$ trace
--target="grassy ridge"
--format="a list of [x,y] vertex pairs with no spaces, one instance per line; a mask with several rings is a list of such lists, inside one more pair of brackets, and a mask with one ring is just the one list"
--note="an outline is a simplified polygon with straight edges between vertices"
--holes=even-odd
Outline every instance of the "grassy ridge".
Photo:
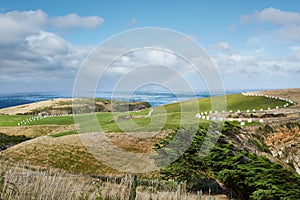
[[56,116],[58,117],[54,116],[56,117],[43,118],[45,119],[38,120],[30,123],[30,125],[47,125],[45,124],[65,125],[74,124],[74,121],[72,116]]
[[[101,127],[105,131],[113,132],[126,131],[155,131],[163,129],[176,129],[181,126],[199,123],[208,123],[205,121],[196,119],[195,114],[199,112],[211,111],[211,101],[221,104],[225,100],[227,105],[226,109],[227,111],[231,110],[235,111],[240,110],[244,111],[254,109],[258,110],[261,109],[274,108],[277,106],[283,106],[286,102],[279,100],[271,99],[263,97],[250,97],[239,94],[225,96],[227,98],[221,97],[205,98],[170,104],[154,108],[151,118],[145,118],[145,117],[151,109],[144,110],[140,112],[122,113],[114,113],[115,118],[112,113],[98,113],[97,118]],[[220,108],[220,105],[215,105],[215,108]],[[122,115],[124,119],[118,120],[114,120],[114,119],[122,118]],[[134,118],[126,118],[126,116],[131,116]]]
[[265,110],[270,107],[274,109],[276,106],[283,107],[284,104],[286,104],[286,102],[281,100],[270,99],[270,98],[250,96],[245,96],[240,94],[236,94],[234,95],[228,95],[227,98],[227,110],[232,110],[236,111],[238,109],[242,111],[246,111],[248,109],[254,109],[258,110],[262,108]]
[[50,136],[53,137],[55,137],[53,138],[60,137],[70,135],[76,134],[79,133],[75,130],[70,130],[72,131],[61,132],[63,133],[57,133]]
[[199,109],[201,112],[210,111],[212,107],[212,100],[216,103],[215,107],[217,108],[220,107],[224,107],[221,105],[217,105],[223,102],[227,103],[226,104],[226,111],[232,110],[235,111],[239,110],[243,111],[255,109],[258,110],[262,108],[265,110],[270,107],[271,108],[276,108],[274,107],[279,106],[283,107],[283,105],[287,102],[280,100],[272,99],[263,97],[247,96],[245,96],[241,94],[235,94],[231,95],[227,95],[226,98],[222,97],[202,98],[197,100],[193,100],[187,101],[180,103],[175,103],[162,106],[169,112],[180,112],[181,110],[180,106],[184,107],[184,110],[192,112],[195,111],[195,101],[198,101]]

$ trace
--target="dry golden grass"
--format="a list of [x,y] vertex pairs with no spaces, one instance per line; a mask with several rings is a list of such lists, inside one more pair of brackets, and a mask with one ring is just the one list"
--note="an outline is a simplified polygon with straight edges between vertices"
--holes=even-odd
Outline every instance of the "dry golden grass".
[[127,151],[138,153],[146,153],[153,152],[154,150],[154,145],[173,132],[173,130],[163,130],[165,131],[155,132],[142,132],[134,133],[136,132],[124,133],[113,133],[115,132],[110,133],[106,133],[106,136],[110,139],[111,143]]
[[[124,175],[124,174],[105,165],[100,162],[85,148],[79,135],[75,134],[76,135],[68,135],[61,137],[42,136],[19,144],[0,152],[0,154],[3,158],[12,162],[27,161],[36,166],[45,167],[49,166],[66,170],[65,171],[89,174],[114,175]],[[169,134],[171,133],[171,129],[166,131],[163,131],[151,137],[147,137],[140,133],[104,133],[109,139],[111,143],[129,152],[140,153],[145,153],[154,152],[153,146]],[[157,172],[143,174],[148,178],[157,176]],[[73,128],[70,126],[57,126],[55,130],[66,128]],[[133,137],[132,134],[139,134],[140,138]]]
[[11,200],[21,200],[42,199],[44,200],[53,199],[57,200],[62,199],[66,200],[77,199],[95,199],[98,195],[98,191],[92,183],[92,179],[88,177],[71,174],[68,174],[60,170],[55,170],[51,169],[45,170],[34,170],[29,167],[25,163],[16,165],[7,164],[2,162],[0,169],[1,178],[0,185],[0,199]]
[[5,126],[6,127],[0,127],[0,132],[5,134],[8,135],[23,135],[27,137],[35,138],[40,136],[56,134],[57,133],[69,131],[75,129],[75,125],[37,125],[33,126],[13,126],[9,127]]
[[[188,193],[183,186],[179,191],[177,186],[172,187],[168,190],[160,190],[153,186],[143,187],[145,186],[137,186],[136,197],[137,200],[150,200],[148,199],[155,200],[193,200],[198,199],[207,200],[211,199],[212,200],[228,200],[229,198],[225,195],[206,195],[204,194],[200,195]],[[130,177],[126,175],[119,184],[109,182],[101,184],[101,193],[103,199],[116,199],[127,200],[129,196],[130,183]]]
[[[71,174],[65,172],[61,170],[56,170],[52,168],[44,169],[33,169],[25,163],[14,165],[0,161],[0,199],[11,200],[34,200],[38,199],[47,200],[62,200],[60,199],[69,200],[84,199],[88,200],[93,199],[112,199],[127,200],[129,197],[131,182],[130,176],[124,176],[118,183],[117,179],[111,178],[107,181],[101,181],[88,176]],[[180,199],[193,200],[199,197],[202,199],[209,199],[226,200],[230,199],[224,195],[199,195],[187,193],[183,185],[179,190],[176,185],[166,190],[158,189],[155,184],[146,186],[138,185],[136,199],[141,200],[147,200],[151,199],[156,200],[171,200]]]
[[115,174],[118,172],[102,164],[91,155],[85,148],[80,139],[78,135],[69,135],[62,137],[54,138],[50,136],[44,136],[40,137],[24,142],[5,150],[5,151],[0,152],[0,156],[7,160],[11,162],[27,161],[35,166],[46,167],[48,166],[61,169],[72,172],[84,173],[89,174]]

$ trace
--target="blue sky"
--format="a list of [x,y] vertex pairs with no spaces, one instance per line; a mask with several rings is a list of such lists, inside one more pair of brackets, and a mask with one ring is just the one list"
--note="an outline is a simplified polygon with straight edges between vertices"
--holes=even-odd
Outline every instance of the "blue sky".
[[41,1],[31,0],[24,1],[10,0],[0,0],[0,82],[2,92],[13,91],[71,91],[76,73],[81,63],[92,48],[108,38],[120,32],[135,28],[148,27],[160,27],[172,29],[183,33],[193,38],[204,47],[218,67],[223,78],[225,88],[229,89],[242,88],[280,88],[299,87],[300,63],[300,5],[297,0],[281,1],[263,1],[259,0],[245,1],[226,0],[222,1],[213,0],[207,1],[135,1],[131,0],[127,1],[105,1],[93,0],[85,1],[63,0]]

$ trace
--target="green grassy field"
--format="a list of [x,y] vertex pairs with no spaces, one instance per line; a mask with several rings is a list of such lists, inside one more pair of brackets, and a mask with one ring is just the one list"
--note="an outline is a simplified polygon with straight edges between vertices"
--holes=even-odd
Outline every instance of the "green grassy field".
[[[255,109],[257,110],[261,109],[274,108],[277,106],[282,107],[285,103],[284,101],[266,98],[264,97],[250,97],[239,94],[227,95],[226,98],[222,97],[205,98],[160,106],[154,108],[151,118],[145,116],[149,113],[150,109],[143,110],[139,112],[119,112],[115,113],[107,112],[96,113],[96,118],[91,119],[90,115],[86,114],[76,116],[77,122],[80,121],[80,132],[100,131],[98,124],[100,125],[101,130],[111,132],[134,131],[158,131],[164,129],[175,129],[181,126],[189,125],[199,123],[208,123],[205,121],[195,118],[196,113],[201,112],[216,111],[212,109],[212,102],[215,102],[214,108],[221,108],[228,111],[231,110],[235,111],[239,110],[243,111]],[[45,118],[30,122],[31,123],[21,126],[42,125],[65,125],[74,124],[74,120],[73,116],[57,116]],[[26,116],[18,115],[12,116],[4,115],[0,115],[0,126],[18,126],[18,122],[28,119],[34,116]]]
[[0,126],[17,126],[17,123],[20,121],[25,120],[29,118],[29,116],[17,115],[11,115],[13,116],[7,115],[0,115]]
[[72,116],[56,116],[52,117],[46,118],[39,120],[35,121],[30,123],[30,125],[44,125],[48,124],[63,125],[74,124],[74,121]]
[[57,133],[50,136],[56,138],[58,137],[61,137],[69,135],[77,134],[79,133],[75,130],[70,130],[72,131],[68,131],[59,133]]
[[[211,110],[211,98],[202,98],[204,99],[193,100],[177,103],[170,104],[154,108],[151,118],[142,117],[147,115],[150,109],[139,112],[133,112],[129,114],[132,116],[142,116],[141,118],[122,120],[117,122],[112,122],[113,117],[111,113],[101,113],[97,114],[98,119],[102,129],[106,131],[114,131],[116,132],[121,131],[119,126],[126,130],[133,131],[155,131],[158,129],[175,129],[182,125],[188,125],[198,123],[207,123],[207,121],[195,119],[195,115],[199,112],[207,112]],[[271,99],[263,97],[252,97],[244,96],[240,94],[235,94],[226,96],[226,100],[224,97],[215,97],[214,102],[221,103],[225,100],[226,102],[226,107],[223,109],[227,111],[231,110],[235,111],[239,110],[243,111],[255,109],[257,110],[262,109],[274,108],[277,106],[282,107],[286,102],[279,100]],[[224,107],[221,105],[215,105],[214,108],[219,108]],[[118,113],[117,116],[123,115],[122,113]],[[129,123],[129,121],[133,121],[134,123]],[[220,112],[223,110],[217,110]]]
[[[216,105],[213,106],[216,108],[224,108],[224,110],[228,111],[232,110],[235,111],[239,110],[243,111],[255,109],[257,110],[261,109],[261,108],[265,110],[270,107],[271,108],[275,108],[276,106],[283,107],[283,105],[287,102],[279,100],[278,100],[262,97],[256,97],[246,96],[239,94],[234,94],[232,95],[227,95],[226,98],[222,97],[213,97],[214,102],[215,100]],[[191,101],[187,101],[180,103],[175,103],[162,106],[169,112],[180,112],[182,109],[179,107],[183,107],[185,111],[189,111],[191,112],[195,111],[195,105],[198,105],[194,102],[197,100],[189,100]],[[214,111],[216,111],[211,109],[212,107],[212,98],[200,98],[202,99],[198,99],[198,103],[199,107],[198,108],[201,112],[210,111],[210,110]],[[221,103],[225,103],[225,105],[220,105]],[[223,110],[219,110],[217,111],[221,111]]]

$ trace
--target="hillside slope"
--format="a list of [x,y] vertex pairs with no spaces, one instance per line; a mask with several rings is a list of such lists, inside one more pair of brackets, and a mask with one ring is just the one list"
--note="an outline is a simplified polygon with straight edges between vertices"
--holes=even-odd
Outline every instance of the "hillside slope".
[[[299,166],[299,100],[297,96],[298,89],[294,89],[294,96],[289,94],[289,90],[276,91],[267,94],[291,99],[296,103],[285,107],[286,101],[278,99],[259,96],[249,96],[238,94],[226,96],[227,109],[217,111],[224,115],[225,125],[217,144],[209,156],[203,160],[199,159],[199,149],[205,135],[205,131],[210,123],[215,124],[219,119],[213,119],[217,112],[211,109],[211,99],[207,98],[166,105],[159,107],[139,111],[140,107],[132,106],[133,112],[101,112],[96,114],[97,120],[111,143],[129,152],[136,153],[145,153],[158,151],[157,146],[161,147],[184,125],[187,130],[196,123],[199,127],[198,136],[194,140],[190,150],[186,151],[176,162],[165,169],[148,174],[140,174],[141,177],[156,178],[163,177],[185,183],[189,190],[194,192],[200,189],[207,192],[224,193],[244,199],[259,199],[258,196],[267,197],[272,194],[275,199],[281,197],[297,197],[295,192],[300,188],[299,178],[296,174]],[[72,116],[62,116],[45,118],[17,127],[18,120],[23,120],[23,116],[3,115],[0,119],[1,130],[9,135],[34,135],[35,139],[24,142],[0,152],[1,157],[14,163],[25,160],[36,166],[60,168],[70,172],[103,175],[115,175],[119,176],[124,174],[101,163],[86,149],[75,129]],[[84,130],[84,123],[77,125],[83,129],[82,133],[89,134],[89,129]],[[56,103],[56,109],[71,103]],[[153,133],[162,122],[164,123],[157,134]],[[237,121],[242,120],[247,123],[242,125]],[[258,123],[258,119],[263,119],[263,123]],[[132,122],[139,126],[131,127]],[[206,118],[197,118],[197,114]],[[272,180],[273,173],[278,174]],[[251,118],[253,122],[246,122]],[[292,184],[288,185],[288,178]],[[121,128],[126,127],[127,132]],[[10,127],[5,126],[6,122]],[[184,107],[183,111],[180,106]],[[80,105],[84,105],[81,101]]]

